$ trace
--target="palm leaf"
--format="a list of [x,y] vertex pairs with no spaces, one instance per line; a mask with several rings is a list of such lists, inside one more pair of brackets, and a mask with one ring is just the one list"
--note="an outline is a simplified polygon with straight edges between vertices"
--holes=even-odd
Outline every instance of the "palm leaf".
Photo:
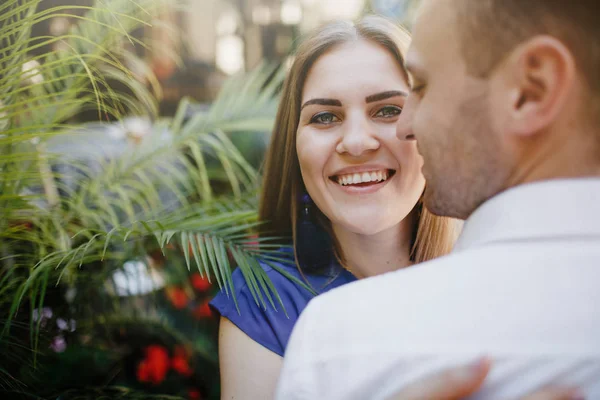
[[[247,74],[230,79],[209,109],[185,119],[192,101],[183,99],[174,118],[156,118],[156,98],[160,90],[139,84],[122,61],[136,56],[118,46],[123,39],[144,46],[129,34],[133,29],[151,24],[160,5],[170,4],[170,0],[112,0],[109,7],[100,0],[92,7],[79,9],[86,11],[72,31],[58,38],[30,38],[30,26],[61,14],[67,15],[70,7],[56,7],[46,11],[38,11],[39,0],[9,0],[0,6],[0,51],[0,256],[2,260],[0,302],[7,315],[0,342],[11,335],[11,325],[26,300],[31,307],[42,307],[49,285],[75,285],[91,277],[99,281],[120,266],[127,257],[150,238],[164,251],[170,245],[176,245],[183,253],[188,269],[194,268],[232,296],[237,306],[232,278],[231,261],[239,266],[257,304],[285,310],[282,301],[257,260],[291,262],[279,249],[288,238],[250,238],[259,226],[256,191],[259,176],[228,136],[236,132],[271,131],[283,71],[271,66],[263,66]],[[151,132],[139,145],[127,147],[125,142],[118,154],[103,153],[100,146],[85,145],[86,150],[69,155],[59,149],[66,143],[72,145],[75,141],[107,138],[109,129],[126,129],[125,125],[103,123],[73,127],[67,121],[87,108],[98,110],[98,116],[150,115]],[[33,47],[61,42],[66,51],[54,52],[33,58],[29,56]],[[113,92],[109,80],[117,81],[130,88],[132,94],[127,95]],[[31,324],[31,341],[35,348],[40,325]],[[83,274],[81,268],[90,264],[103,270]]]

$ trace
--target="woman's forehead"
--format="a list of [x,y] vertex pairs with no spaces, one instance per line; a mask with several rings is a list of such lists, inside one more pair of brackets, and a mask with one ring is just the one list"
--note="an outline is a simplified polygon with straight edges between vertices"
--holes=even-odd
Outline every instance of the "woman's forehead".
[[315,97],[350,94],[362,94],[375,91],[390,90],[406,90],[408,86],[402,66],[390,51],[380,45],[364,40],[347,43],[335,47],[317,59],[308,74],[304,86],[302,96],[303,100]]

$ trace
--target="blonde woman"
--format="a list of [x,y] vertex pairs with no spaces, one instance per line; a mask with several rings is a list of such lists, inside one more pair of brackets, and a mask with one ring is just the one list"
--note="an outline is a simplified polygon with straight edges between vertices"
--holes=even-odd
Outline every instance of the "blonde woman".
[[[293,251],[288,256],[296,262],[296,267],[276,264],[320,293],[356,280],[396,270],[443,255],[450,251],[458,232],[456,221],[432,215],[422,205],[420,199],[426,183],[421,172],[422,161],[414,141],[399,141],[396,137],[396,124],[409,91],[408,77],[403,65],[403,56],[411,38],[405,30],[382,18],[369,16],[356,23],[338,22],[326,26],[307,38],[300,47],[285,83],[265,166],[260,212],[265,234],[293,237]],[[239,314],[231,299],[221,292],[210,304],[221,316],[219,342],[222,385],[222,398],[267,399],[272,397],[287,343],[296,320],[314,294],[265,263],[265,269],[285,304],[287,314],[270,308],[264,309],[255,303],[240,271],[234,271],[234,283],[239,306]]]

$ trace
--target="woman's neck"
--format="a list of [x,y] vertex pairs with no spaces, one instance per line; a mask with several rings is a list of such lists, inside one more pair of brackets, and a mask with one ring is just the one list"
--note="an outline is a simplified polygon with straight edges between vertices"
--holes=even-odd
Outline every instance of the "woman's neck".
[[389,229],[373,235],[356,234],[338,226],[333,226],[333,230],[342,252],[346,268],[355,276],[360,279],[393,271],[411,265],[410,255],[413,230],[415,226],[410,215],[399,224]]

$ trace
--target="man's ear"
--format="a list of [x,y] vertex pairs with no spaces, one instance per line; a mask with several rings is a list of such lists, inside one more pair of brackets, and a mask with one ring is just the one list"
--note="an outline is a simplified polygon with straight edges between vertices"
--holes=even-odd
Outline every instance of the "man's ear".
[[535,37],[520,45],[513,51],[503,67],[505,75],[504,83],[508,85],[508,114],[509,118],[506,122],[510,131],[521,136],[530,136],[550,126],[566,110],[570,95],[574,87],[576,78],[576,64],[573,55],[563,43],[554,37],[544,35]]

